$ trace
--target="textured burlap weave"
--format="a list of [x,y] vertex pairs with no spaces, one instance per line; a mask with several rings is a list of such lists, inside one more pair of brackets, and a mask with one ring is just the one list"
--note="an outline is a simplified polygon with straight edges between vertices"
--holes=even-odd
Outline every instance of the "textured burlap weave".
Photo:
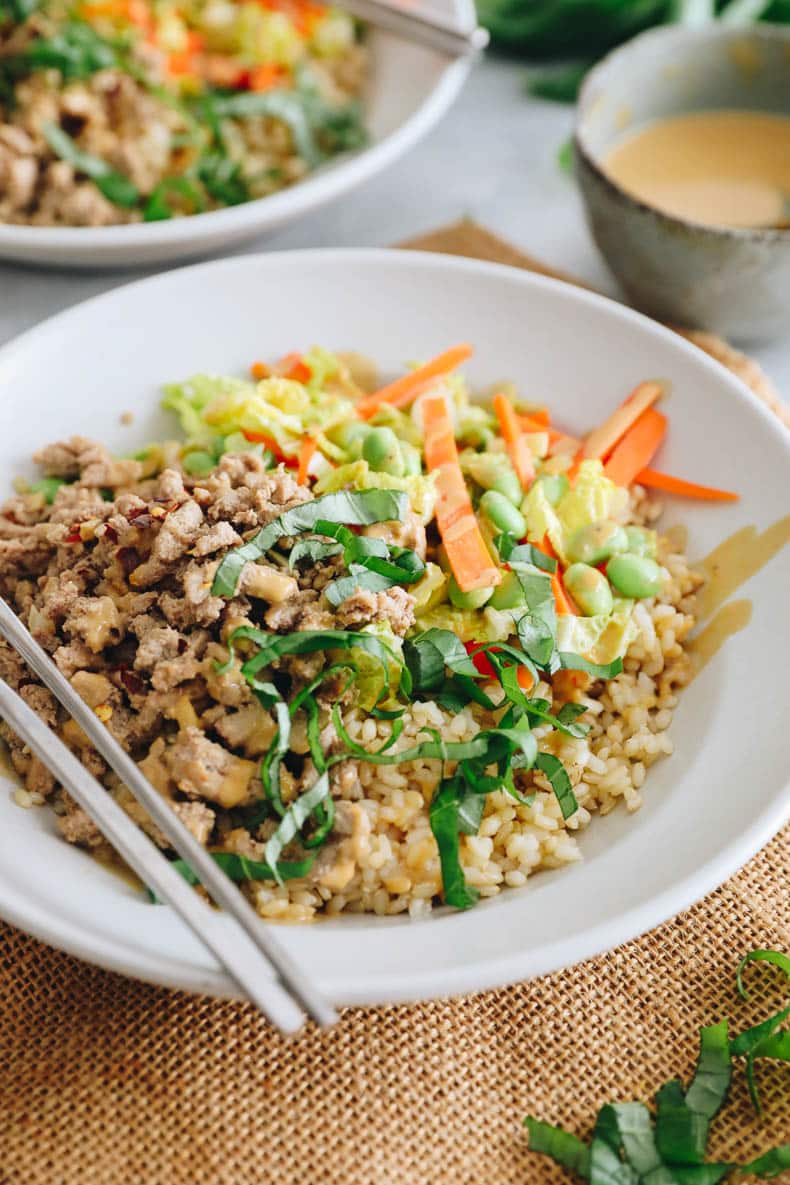
[[[731,881],[696,907],[645,937],[594,961],[536,982],[469,998],[415,1006],[346,1011],[335,1031],[286,1040],[274,1035],[251,1007],[156,989],[88,966],[0,924],[0,1185],[383,1185],[539,1185],[564,1179],[549,1163],[528,1153],[519,1122],[526,1110],[585,1132],[603,1101],[649,1097],[662,1080],[691,1071],[699,1026],[728,1014],[739,1028],[765,1014],[783,995],[772,969],[754,970],[752,999],[744,1005],[734,991],[733,970],[739,954],[757,945],[790,949],[790,830],[785,831]],[[749,1158],[769,1144],[790,1139],[790,1098],[784,1066],[772,1066],[760,1072],[767,1117],[762,1126],[753,1116],[739,1081],[711,1153],[729,1159]],[[533,265],[493,238],[465,224],[422,245]],[[740,354],[725,359],[757,387],[765,381]]]

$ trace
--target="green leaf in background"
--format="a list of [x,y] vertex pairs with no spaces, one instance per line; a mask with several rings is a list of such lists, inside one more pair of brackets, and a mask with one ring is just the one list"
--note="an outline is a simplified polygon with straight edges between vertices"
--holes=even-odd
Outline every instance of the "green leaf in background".
[[192,208],[187,213],[194,214],[204,212],[206,208],[204,198],[197,186],[185,176],[171,176],[163,179],[152,191],[146,203],[143,216],[145,222],[171,219],[178,212],[178,208],[173,206],[172,198],[184,199]]
[[551,101],[563,103],[570,103],[575,102],[583,79],[593,63],[588,59],[550,72],[539,74],[528,79],[527,84],[528,92],[533,96]]
[[495,44],[503,48],[520,51],[535,58],[598,54],[652,25],[668,20],[673,10],[672,0],[476,0],[479,19],[490,31]]
[[66,81],[86,78],[100,70],[119,64],[119,51],[117,47],[99,35],[90,24],[72,19],[63,23],[52,36],[47,38],[39,37],[31,41],[20,54],[14,56],[10,59],[23,74],[39,69],[57,69]]
[[134,207],[140,201],[140,194],[136,186],[126,177],[116,171],[104,160],[80,149],[73,139],[57,124],[45,121],[40,129],[53,152],[61,159],[72,165],[75,171],[84,174],[92,180],[108,200],[121,207]]

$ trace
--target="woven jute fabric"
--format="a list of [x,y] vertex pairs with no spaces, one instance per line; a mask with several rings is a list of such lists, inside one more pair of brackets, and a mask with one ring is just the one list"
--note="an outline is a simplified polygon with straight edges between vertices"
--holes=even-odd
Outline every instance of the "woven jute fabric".
[[[751,998],[744,1004],[734,990],[734,970],[739,954],[755,946],[790,949],[789,828],[717,892],[661,928],[600,958],[541,980],[471,997],[412,1006],[346,1010],[334,1031],[282,1039],[246,1004],[211,1000],[159,989],[93,968],[0,924],[0,1185],[375,1185],[540,1185],[565,1179],[552,1164],[529,1153],[520,1120],[526,1111],[586,1133],[602,1102],[650,1097],[663,1080],[692,1071],[699,1026],[729,1015],[736,1027],[746,1026],[780,1004],[783,986],[769,967],[753,969]],[[736,1082],[725,1120],[718,1124],[710,1152],[725,1159],[748,1159],[770,1144],[790,1138],[790,1098],[784,1066],[770,1065],[759,1071],[767,1120],[755,1119],[741,1081]],[[420,245],[533,265],[494,238],[466,224]]]

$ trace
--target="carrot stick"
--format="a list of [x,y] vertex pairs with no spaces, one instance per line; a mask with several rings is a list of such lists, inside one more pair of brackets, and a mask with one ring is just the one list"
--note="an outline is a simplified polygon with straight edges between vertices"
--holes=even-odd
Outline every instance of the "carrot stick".
[[424,450],[428,471],[436,474],[437,503],[436,514],[438,527],[453,574],[461,590],[467,592],[484,587],[495,586],[501,582],[501,574],[494,564],[486,546],[474,513],[465,480],[460,467],[452,422],[444,395],[428,396],[423,403]]
[[681,496],[705,500],[730,502],[738,500],[740,496],[738,493],[701,485],[649,468],[643,468],[636,474],[635,481],[640,484],[648,487],[660,489]]
[[626,487],[631,485],[637,475],[652,459],[666,434],[667,420],[663,414],[651,407],[644,411],[631,427],[622,437],[603,468],[607,477],[618,485]]
[[302,383],[308,382],[311,377],[311,372],[308,366],[304,363],[300,354],[296,353],[289,353],[282,358],[276,365],[274,369],[276,374],[289,379]]
[[644,411],[652,405],[663,393],[663,385],[654,381],[640,383],[603,424],[588,435],[582,446],[581,459],[601,458],[608,454]]
[[500,391],[493,397],[493,407],[499,423],[501,434],[506,444],[510,458],[523,489],[527,490],[534,479],[535,474],[533,458],[520,421],[509,399]]
[[317,443],[315,439],[311,437],[305,437],[301,445],[298,456],[297,480],[299,484],[305,484],[308,478],[308,471],[311,460],[317,449]]
[[436,382],[458,368],[473,352],[472,346],[466,343],[461,343],[439,355],[427,363],[388,385],[366,396],[357,403],[356,412],[361,418],[369,419],[383,403],[395,407],[404,407]]
[[546,433],[550,444],[553,445],[561,441],[572,439],[561,432],[531,415],[522,414],[518,416],[522,431],[528,433]]
[[[556,612],[561,615],[578,615],[578,611],[566,590],[562,578],[558,562],[558,566],[551,577],[551,587],[555,600]],[[538,549],[557,562],[558,560],[557,554],[548,536],[544,535],[539,545]]]
[[243,436],[250,442],[263,444],[267,449],[273,453],[278,462],[283,462],[290,465],[294,463],[293,458],[285,455],[276,440],[270,435],[264,432],[259,432],[254,430],[242,429]]
[[555,601],[557,615],[578,615],[578,611],[566,590],[558,567],[551,577],[551,586]]

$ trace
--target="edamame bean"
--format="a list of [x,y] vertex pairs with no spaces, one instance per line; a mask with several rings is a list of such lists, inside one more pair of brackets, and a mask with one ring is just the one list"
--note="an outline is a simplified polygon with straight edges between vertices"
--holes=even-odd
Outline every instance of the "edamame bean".
[[658,564],[652,558],[631,554],[619,554],[612,557],[607,564],[606,573],[614,588],[625,597],[641,599],[654,596],[659,592],[662,581],[662,574]]
[[653,558],[655,557],[657,546],[656,534],[654,531],[636,526],[626,526],[625,531],[628,541],[627,551],[631,554]]
[[573,601],[583,617],[605,615],[611,612],[613,605],[613,595],[606,577],[594,567],[577,561],[567,568],[563,577],[565,586]]
[[347,452],[353,449],[361,449],[361,445],[364,438],[370,431],[370,427],[361,421],[349,420],[333,432],[333,440],[340,448]]
[[422,472],[422,459],[419,450],[414,446],[405,441],[400,441],[400,449],[404,467],[404,476],[419,476]]
[[600,563],[614,554],[626,551],[628,542],[625,530],[615,522],[603,521],[580,528],[571,537],[568,548],[568,554],[572,560],[592,565]]
[[374,471],[385,472],[393,476],[403,476],[405,468],[403,457],[398,439],[392,429],[386,427],[372,428],[363,439],[361,456]]
[[187,473],[197,476],[204,476],[210,473],[217,465],[217,461],[215,457],[207,452],[202,450],[195,450],[188,453],[182,459],[182,467]]
[[465,592],[461,590],[454,577],[451,577],[448,582],[447,590],[450,601],[457,608],[474,610],[479,609],[487,603],[495,589],[491,587],[485,587]]
[[523,498],[523,490],[520,482],[514,471],[508,468],[502,468],[488,488],[502,495],[518,508]]
[[494,589],[490,602],[491,607],[498,610],[504,610],[516,608],[525,604],[525,597],[523,589],[514,571],[508,571],[503,574],[502,582]]
[[523,516],[516,506],[504,495],[498,491],[490,489],[483,494],[480,500],[480,507],[493,526],[500,531],[510,533],[520,540],[526,533],[526,522]]
[[547,499],[552,506],[556,506],[560,500],[568,490],[570,486],[568,477],[564,474],[543,474],[536,479],[541,486]]
[[523,495],[521,484],[507,457],[503,454],[489,454],[477,454],[468,461],[469,472],[473,479],[486,490],[493,490],[501,494],[516,506],[520,505]]

